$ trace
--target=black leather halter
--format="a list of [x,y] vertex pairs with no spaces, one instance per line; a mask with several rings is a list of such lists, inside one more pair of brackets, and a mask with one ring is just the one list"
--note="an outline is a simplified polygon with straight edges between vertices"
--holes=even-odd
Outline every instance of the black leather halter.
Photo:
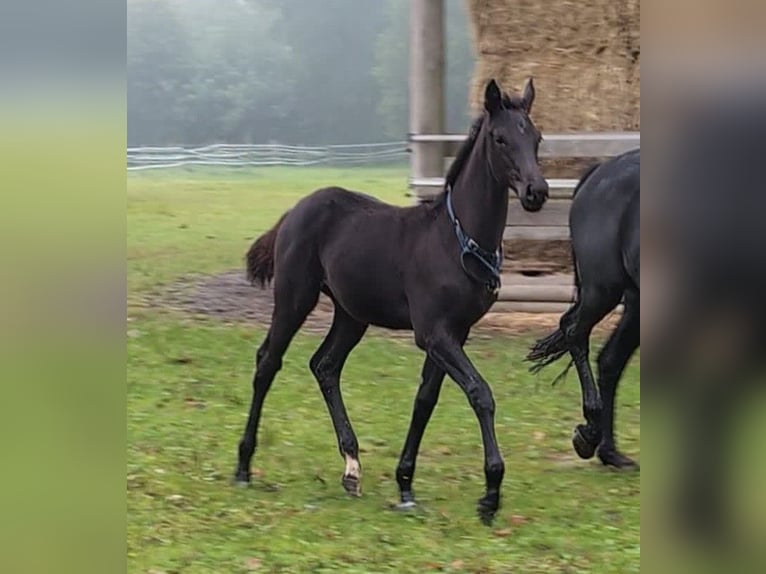
[[[483,281],[488,290],[495,292],[499,289],[501,282],[501,270],[503,258],[502,248],[498,247],[494,253],[484,249],[464,231],[454,212],[451,197],[452,188],[448,185],[446,196],[446,203],[448,216],[454,227],[454,229],[461,251],[461,264],[464,270],[469,276],[478,281]],[[466,255],[470,255],[479,261],[490,274],[487,278],[478,277],[466,268],[465,261]]]

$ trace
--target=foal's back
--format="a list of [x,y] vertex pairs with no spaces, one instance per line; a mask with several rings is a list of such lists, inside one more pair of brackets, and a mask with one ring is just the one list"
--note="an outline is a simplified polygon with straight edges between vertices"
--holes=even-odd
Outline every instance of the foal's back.
[[302,199],[287,213],[277,236],[277,261],[281,258],[280,254],[292,245],[301,244],[305,254],[314,253],[323,258],[330,257],[329,250],[334,247],[344,252],[345,257],[354,258],[358,256],[374,257],[379,250],[391,251],[405,248],[414,232],[423,228],[415,220],[422,220],[422,207],[400,207],[386,203],[366,194],[338,187],[320,188]]
[[276,288],[282,284],[313,283],[327,293],[353,317],[361,322],[396,329],[411,328],[408,304],[405,291],[405,274],[419,236],[427,232],[427,226],[422,225],[426,209],[422,207],[400,207],[385,203],[368,195],[338,187],[330,187],[317,190],[300,201],[286,216],[280,227],[275,246]]

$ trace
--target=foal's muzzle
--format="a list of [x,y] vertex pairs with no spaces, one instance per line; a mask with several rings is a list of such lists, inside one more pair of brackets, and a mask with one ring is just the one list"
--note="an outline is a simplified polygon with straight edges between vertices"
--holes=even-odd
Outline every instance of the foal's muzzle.
[[539,182],[529,183],[524,186],[522,191],[519,195],[522,206],[526,211],[533,212],[537,212],[542,208],[548,197],[549,191],[548,182],[541,178]]

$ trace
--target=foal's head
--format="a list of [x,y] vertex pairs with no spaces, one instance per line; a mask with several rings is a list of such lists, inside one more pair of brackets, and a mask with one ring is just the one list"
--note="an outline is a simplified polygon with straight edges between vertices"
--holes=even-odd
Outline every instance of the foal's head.
[[535,96],[535,89],[530,77],[520,97],[504,94],[493,78],[486,87],[484,101],[488,159],[492,173],[499,182],[513,189],[525,210],[533,212],[540,210],[548,197],[548,184],[542,175],[538,161],[538,148],[542,137],[529,116]]

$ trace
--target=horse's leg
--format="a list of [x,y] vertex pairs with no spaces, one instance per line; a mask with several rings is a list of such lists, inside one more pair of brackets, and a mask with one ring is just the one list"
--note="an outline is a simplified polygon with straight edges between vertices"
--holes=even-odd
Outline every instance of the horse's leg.
[[589,340],[593,327],[607,315],[619,302],[622,291],[592,288],[581,288],[575,312],[565,314],[562,318],[560,327],[565,336],[568,347],[577,371],[582,393],[583,414],[586,421],[585,425],[580,424],[575,429],[572,441],[577,454],[582,458],[587,459],[592,457],[601,441],[601,420],[602,406],[589,361]]
[[347,492],[358,497],[361,493],[361,468],[358,455],[358,442],[347,414],[340,388],[340,375],[345,362],[350,352],[359,342],[367,329],[366,325],[355,320],[336,302],[333,323],[327,336],[310,360],[310,368],[318,382],[331,417],[337,438],[340,453],[346,462],[342,483]]
[[437,366],[431,358],[426,357],[422,370],[421,381],[416,396],[410,425],[405,442],[396,471],[396,477],[400,492],[401,503],[398,508],[406,509],[415,505],[414,496],[411,487],[414,475],[417,456],[421,440],[432,413],[437,403],[444,377],[446,372]]
[[259,366],[263,358],[264,357],[269,346],[270,338],[270,329],[267,333],[266,337],[262,343],[259,347],[256,353],[256,368]]
[[302,282],[302,289],[279,289],[275,286],[275,303],[271,326],[265,339],[256,353],[256,367],[252,383],[253,394],[247,422],[238,450],[238,464],[234,480],[241,484],[249,484],[251,477],[250,465],[257,443],[257,431],[263,403],[273,380],[282,365],[282,358],[295,334],[318,301],[319,289],[308,282]]
[[473,365],[462,348],[466,335],[457,335],[445,329],[438,329],[423,337],[416,332],[416,339],[436,365],[450,375],[466,395],[479,421],[484,448],[484,465],[486,484],[486,493],[478,502],[479,515],[485,523],[490,523],[500,505],[500,489],[504,474],[504,463],[498,447],[494,426],[495,404],[490,387]]
[[597,454],[603,464],[620,468],[637,468],[638,464],[618,451],[615,444],[614,433],[614,416],[616,388],[625,367],[640,343],[640,318],[639,301],[637,295],[632,292],[626,293],[625,310],[618,325],[605,344],[598,357],[598,383],[603,405],[602,418],[603,439],[598,448]]

